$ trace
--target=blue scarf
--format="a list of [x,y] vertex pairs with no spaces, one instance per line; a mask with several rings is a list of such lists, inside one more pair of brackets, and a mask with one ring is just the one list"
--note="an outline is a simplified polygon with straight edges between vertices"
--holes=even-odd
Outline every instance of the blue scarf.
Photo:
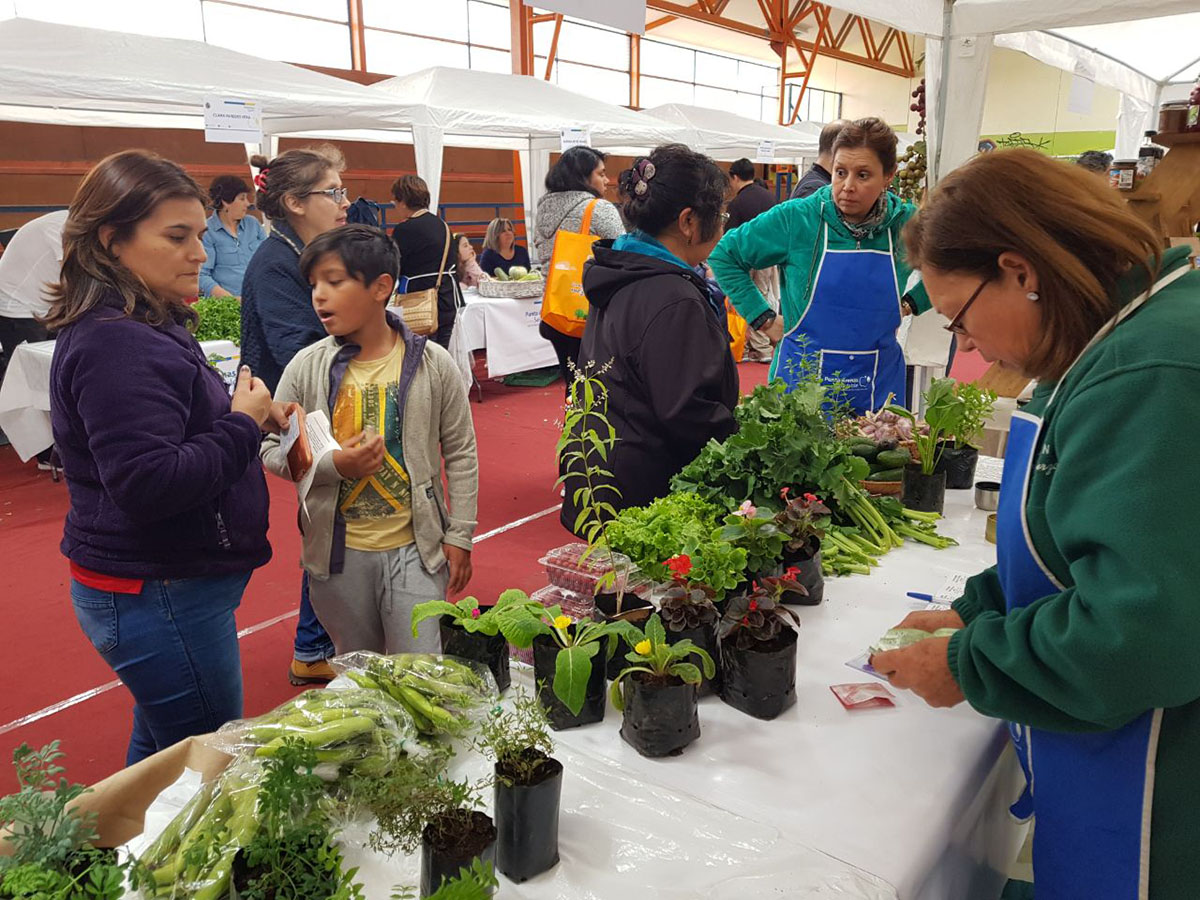
[[641,230],[636,230],[616,238],[612,244],[613,250],[637,253],[662,260],[697,274],[708,286],[705,295],[712,310],[719,320],[724,320],[724,295],[716,296],[715,283],[708,281],[702,266],[692,267],[678,257],[656,238]]

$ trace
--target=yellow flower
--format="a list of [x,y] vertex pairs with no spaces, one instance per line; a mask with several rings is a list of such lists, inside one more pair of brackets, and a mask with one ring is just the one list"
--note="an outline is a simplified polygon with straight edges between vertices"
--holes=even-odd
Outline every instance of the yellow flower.
[[565,630],[572,624],[572,620],[569,616],[561,615],[554,618],[554,626],[560,630]]
[[636,644],[634,649],[637,654],[644,656],[648,656],[651,652],[651,642],[648,640],[642,640]]

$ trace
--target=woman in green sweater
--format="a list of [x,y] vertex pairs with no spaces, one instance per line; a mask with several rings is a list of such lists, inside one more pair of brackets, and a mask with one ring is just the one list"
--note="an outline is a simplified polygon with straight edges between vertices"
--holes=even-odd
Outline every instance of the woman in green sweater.
[[1012,809],[1020,817],[1036,816],[1034,867],[1036,897],[1074,900],[1194,900],[1200,887],[1200,811],[1196,762],[1200,755],[1200,671],[1194,663],[1200,632],[1193,562],[1200,521],[1200,485],[1186,471],[1200,439],[1200,421],[1188,412],[1200,392],[1200,273],[1191,271],[1184,249],[1163,252],[1158,237],[1088,173],[1028,150],[982,155],[947,177],[905,232],[906,245],[936,308],[950,319],[961,345],[1040,380],[1033,401],[1012,419],[998,518],[997,565],[970,580],[950,613],[914,613],[903,624],[911,628],[960,627],[951,638],[930,638],[903,650],[874,655],[872,664],[898,687],[912,689],[933,706],[952,706],[965,699],[981,714],[1007,720],[1029,785]]
[[[815,357],[827,382],[841,381],[854,412],[875,411],[893,397],[905,401],[905,358],[896,337],[906,302],[911,313],[929,308],[921,289],[905,300],[910,274],[900,237],[902,228],[917,210],[887,190],[896,170],[897,136],[887,124],[873,117],[845,124],[834,143],[833,183],[805,198],[780,204],[727,233],[708,260],[717,280],[743,318],[778,345],[770,374],[793,383],[806,356]],[[752,279],[751,272],[779,266],[781,286],[781,318],[774,313]]]

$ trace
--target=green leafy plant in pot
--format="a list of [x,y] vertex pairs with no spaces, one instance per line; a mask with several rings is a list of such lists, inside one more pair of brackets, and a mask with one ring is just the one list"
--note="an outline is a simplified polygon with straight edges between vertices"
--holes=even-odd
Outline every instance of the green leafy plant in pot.
[[974,476],[979,454],[979,443],[994,410],[997,396],[993,391],[981,388],[976,383],[958,383],[955,388],[955,394],[962,402],[958,420],[952,431],[953,441],[943,442],[939,464],[940,470],[946,472],[946,489],[971,489],[974,484]]
[[[626,658],[630,664],[612,683],[610,691],[613,706],[624,713],[620,736],[643,756],[656,757],[678,754],[700,735],[697,705],[697,689],[703,674],[710,678],[715,674],[715,665],[709,654],[688,640],[670,643],[658,613],[650,617],[644,632],[633,633],[632,625],[628,640],[633,648]],[[700,666],[690,661],[695,656]]]
[[[499,885],[493,865],[477,859],[473,861],[471,867],[462,867],[454,877],[444,881],[441,886],[425,900],[488,900]],[[409,886],[398,886],[392,891],[391,900],[417,900],[418,894],[416,888]]]
[[59,742],[55,741],[36,751],[23,743],[13,751],[12,758],[19,788],[16,793],[0,798],[0,828],[5,831],[6,854],[0,856],[0,897],[40,899],[83,898],[90,900],[119,900],[124,894],[125,865],[118,863],[115,851],[96,849],[95,815],[82,813],[73,808],[77,800],[91,790],[64,778],[65,769],[57,763],[64,755],[59,750]]
[[[955,391],[955,382],[952,378],[933,379],[928,390],[923,394],[925,429],[913,428],[913,437],[921,461],[905,467],[902,482],[902,502],[905,507],[925,512],[943,512],[946,483],[946,473],[938,470],[943,450],[943,442],[958,426],[962,415],[963,401]],[[887,406],[888,410],[912,421],[916,426],[916,418],[911,411],[898,406]]]
[[778,602],[784,587],[783,579],[777,579],[770,590],[755,582],[747,591],[732,598],[723,617],[720,630],[723,677],[722,699],[731,706],[757,718],[772,719],[795,703],[796,647],[798,618],[794,612]]
[[797,569],[794,578],[806,588],[803,596],[793,592],[784,594],[783,602],[804,605],[817,605],[823,600],[824,584],[821,556],[821,542],[825,535],[825,527],[831,516],[829,508],[811,492],[792,496],[790,487],[781,489],[782,510],[774,517],[775,525],[785,537],[782,562],[786,569]]
[[689,580],[692,569],[691,559],[686,555],[680,555],[666,561],[665,565],[672,573],[672,581],[658,596],[660,614],[670,643],[688,640],[708,653],[714,660],[716,666],[714,675],[703,677],[698,688],[699,696],[720,692],[721,677],[717,628],[720,614],[715,604],[715,593],[708,585],[694,583]]
[[493,606],[481,608],[476,597],[466,597],[454,603],[438,600],[417,604],[412,611],[412,634],[417,637],[419,624],[429,618],[438,617],[442,650],[444,654],[476,661],[488,666],[494,675],[500,692],[506,690],[511,682],[507,643],[527,648],[538,631],[531,629],[529,617],[521,613],[542,608],[523,591],[511,589],[503,592]]
[[759,508],[747,500],[736,510],[725,518],[724,523],[715,536],[737,548],[745,549],[747,558],[746,581],[752,581],[760,576],[774,573],[779,567],[787,537],[776,525],[772,514],[760,514]]
[[510,880],[521,883],[555,866],[559,862],[558,831],[563,765],[551,756],[554,747],[545,710],[534,696],[519,690],[509,709],[497,708],[482,725],[472,747],[494,761],[494,814],[498,834],[496,860],[498,869]]

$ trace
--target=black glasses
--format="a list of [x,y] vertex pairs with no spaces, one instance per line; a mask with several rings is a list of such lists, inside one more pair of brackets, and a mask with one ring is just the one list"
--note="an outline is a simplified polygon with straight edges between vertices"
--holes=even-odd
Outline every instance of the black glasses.
[[304,196],[309,196],[319,194],[326,196],[338,205],[348,198],[348,189],[343,188],[334,188],[323,190],[308,191]]
[[959,336],[966,336],[967,332],[961,323],[964,316],[980,295],[983,290],[991,280],[991,276],[987,276],[980,284],[959,311],[950,323],[944,326],[945,330]]

